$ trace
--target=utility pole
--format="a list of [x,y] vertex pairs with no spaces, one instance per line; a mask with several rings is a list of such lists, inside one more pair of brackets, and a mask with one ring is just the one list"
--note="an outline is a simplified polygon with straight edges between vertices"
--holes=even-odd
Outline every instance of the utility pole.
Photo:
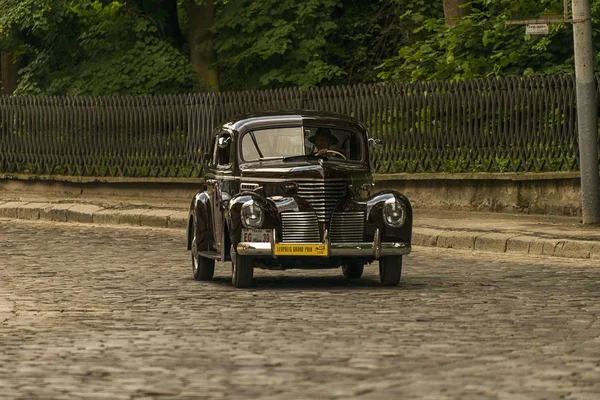
[[588,224],[600,223],[600,181],[598,155],[598,120],[596,98],[596,81],[594,75],[594,64],[590,0],[572,0],[575,68],[576,90],[577,118],[579,142],[581,188],[583,223]]

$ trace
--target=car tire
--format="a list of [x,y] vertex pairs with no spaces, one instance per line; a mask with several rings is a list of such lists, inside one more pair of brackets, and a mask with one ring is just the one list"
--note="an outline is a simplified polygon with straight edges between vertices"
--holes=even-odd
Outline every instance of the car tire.
[[352,262],[342,266],[342,271],[344,276],[349,279],[358,279],[362,277],[364,269],[364,264],[360,263]]
[[379,260],[379,270],[380,282],[385,286],[397,286],[400,282],[402,270],[402,256],[391,256],[387,257],[384,257]]
[[247,288],[252,286],[253,280],[253,273],[254,271],[252,258],[247,256],[242,256],[232,251],[231,253],[232,265],[232,283],[234,287],[239,288]]
[[215,266],[215,260],[199,256],[196,258],[192,254],[192,270],[194,279],[198,281],[209,281],[213,279]]
[[193,276],[196,281],[209,281],[213,279],[215,266],[215,260],[203,257],[198,254],[197,243],[197,236],[196,222],[194,219],[193,232],[193,237],[191,245],[191,249],[192,269]]

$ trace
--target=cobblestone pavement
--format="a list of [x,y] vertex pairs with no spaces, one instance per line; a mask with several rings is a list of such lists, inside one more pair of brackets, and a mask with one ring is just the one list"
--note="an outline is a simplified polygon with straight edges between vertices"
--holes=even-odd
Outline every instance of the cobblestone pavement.
[[0,220],[0,399],[272,398],[277,399],[600,399],[600,269],[597,262],[477,253],[419,247],[406,259],[404,279],[398,288],[380,287],[372,266],[363,279],[352,283],[343,278],[340,271],[257,271],[257,287],[246,291],[231,288],[229,265],[221,265],[214,282],[200,283],[193,280],[183,233],[177,230]]

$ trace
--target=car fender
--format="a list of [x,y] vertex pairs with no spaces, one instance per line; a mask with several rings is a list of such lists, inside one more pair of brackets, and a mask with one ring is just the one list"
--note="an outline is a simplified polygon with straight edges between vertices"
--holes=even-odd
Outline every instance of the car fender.
[[[366,216],[366,222],[373,229],[379,229],[384,241],[394,241],[400,239],[407,242],[411,242],[413,218],[412,207],[408,198],[398,191],[389,190],[379,192],[367,199]],[[406,218],[405,222],[402,226],[397,228],[389,226],[384,222],[383,215],[383,205],[389,198],[395,198],[403,202],[406,207]]]
[[192,244],[194,220],[198,223],[196,225],[197,229],[196,233],[198,248],[198,250],[208,251],[209,249],[210,242],[213,238],[212,228],[212,217],[210,199],[209,195],[204,191],[200,191],[194,196],[190,205],[187,233],[188,243],[188,250],[191,250],[191,246]]
[[262,227],[259,229],[269,229],[278,228],[279,222],[277,208],[272,200],[266,198],[254,192],[246,191],[233,196],[228,203],[226,217],[225,217],[231,242],[235,247],[239,243],[243,226],[241,219],[241,208],[244,203],[252,199],[258,203],[265,211],[265,220]]

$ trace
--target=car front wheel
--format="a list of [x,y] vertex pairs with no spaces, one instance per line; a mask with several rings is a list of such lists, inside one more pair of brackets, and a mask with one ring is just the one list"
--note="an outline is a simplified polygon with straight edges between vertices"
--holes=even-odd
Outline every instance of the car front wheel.
[[198,281],[209,281],[213,279],[215,266],[215,260],[203,257],[198,254],[196,243],[196,238],[194,238],[192,244],[192,270],[194,279]]
[[232,267],[232,283],[234,287],[239,288],[247,288],[252,286],[253,280],[253,273],[254,271],[252,258],[247,256],[242,256],[238,254],[232,245],[231,251]]
[[380,282],[385,286],[397,286],[400,282],[402,270],[402,256],[391,256],[387,257],[384,257],[379,260],[379,270]]

